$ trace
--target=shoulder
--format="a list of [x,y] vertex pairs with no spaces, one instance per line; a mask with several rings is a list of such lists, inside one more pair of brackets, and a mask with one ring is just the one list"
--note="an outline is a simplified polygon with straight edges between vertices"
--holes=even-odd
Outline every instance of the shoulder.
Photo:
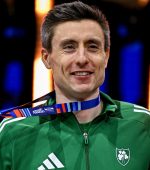
[[136,117],[134,118],[141,116],[145,117],[150,118],[150,112],[147,108],[131,103],[120,101],[115,101],[118,107],[118,111],[122,114],[123,117],[134,117],[132,118]]
[[34,116],[36,117],[32,117],[24,118],[26,117],[16,118],[7,118],[3,120],[0,124],[0,141],[1,143],[5,139],[3,138],[7,139],[9,138],[11,139],[15,138],[17,136],[21,135],[25,133],[27,133],[27,134],[33,130],[39,128],[42,123],[41,122],[41,118],[38,116]]
[[144,125],[145,127],[149,132],[150,134],[150,112],[147,108],[134,104],[126,102],[120,101],[115,101],[116,105],[117,105],[117,109],[116,111],[119,116],[128,121],[135,121]]
[[132,103],[116,100],[113,99],[109,96],[104,93],[101,92],[101,96],[104,103],[108,106],[111,106],[115,109],[113,109],[117,117],[117,114],[120,118],[121,117],[125,119],[133,119],[141,121],[141,122],[145,120],[142,119],[146,119],[150,121],[150,111],[146,108]]
[[10,128],[10,127],[14,129],[19,128],[21,128],[27,126],[32,127],[37,124],[38,120],[36,117],[32,118],[34,117],[29,118],[21,117],[17,118],[5,118],[0,124],[0,133],[5,129]]

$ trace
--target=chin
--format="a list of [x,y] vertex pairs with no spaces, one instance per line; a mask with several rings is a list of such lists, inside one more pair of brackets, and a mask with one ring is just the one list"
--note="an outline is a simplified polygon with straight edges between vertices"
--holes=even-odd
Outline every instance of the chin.
[[74,88],[73,91],[78,94],[82,95],[86,94],[86,95],[94,91],[94,89],[92,88],[87,87],[89,88],[86,87],[79,87],[81,88],[77,87],[79,88]]

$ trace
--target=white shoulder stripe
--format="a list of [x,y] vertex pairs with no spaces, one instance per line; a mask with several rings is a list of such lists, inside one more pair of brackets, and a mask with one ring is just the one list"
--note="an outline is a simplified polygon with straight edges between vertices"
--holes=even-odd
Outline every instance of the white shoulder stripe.
[[10,120],[12,118],[5,118],[0,122],[0,126],[2,126],[2,124],[6,121]]
[[3,121],[1,126],[0,129],[0,133],[2,131],[6,124],[8,124],[12,122],[18,121],[26,118],[27,117],[18,117],[20,118],[15,118],[7,121]]
[[146,108],[142,107],[143,106],[135,105],[134,103],[134,108],[142,109],[146,110]]
[[141,106],[134,104],[134,112],[138,112],[145,113],[149,115],[150,115],[150,111],[147,109]]
[[150,115],[150,112],[147,110],[135,109],[134,108],[134,112],[138,112],[145,113]]

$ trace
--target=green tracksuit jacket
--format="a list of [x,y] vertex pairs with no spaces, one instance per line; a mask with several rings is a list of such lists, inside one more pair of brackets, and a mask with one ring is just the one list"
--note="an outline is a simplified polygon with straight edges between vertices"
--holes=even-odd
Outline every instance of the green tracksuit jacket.
[[67,113],[57,116],[49,116],[24,118],[6,119],[1,123],[0,132],[0,170],[46,170],[50,169],[71,170],[150,170],[150,115],[149,111],[142,107],[127,103],[113,100],[105,94],[101,94],[101,98],[104,103],[104,108],[101,114],[91,122],[86,124],[79,124],[73,113]]

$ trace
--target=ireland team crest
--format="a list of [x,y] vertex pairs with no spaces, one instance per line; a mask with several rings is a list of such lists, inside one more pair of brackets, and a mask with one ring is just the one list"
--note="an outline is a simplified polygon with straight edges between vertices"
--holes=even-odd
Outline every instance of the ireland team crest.
[[122,149],[124,148],[120,149],[116,148],[116,157],[119,163],[123,166],[127,165],[130,159],[130,150],[128,149]]

